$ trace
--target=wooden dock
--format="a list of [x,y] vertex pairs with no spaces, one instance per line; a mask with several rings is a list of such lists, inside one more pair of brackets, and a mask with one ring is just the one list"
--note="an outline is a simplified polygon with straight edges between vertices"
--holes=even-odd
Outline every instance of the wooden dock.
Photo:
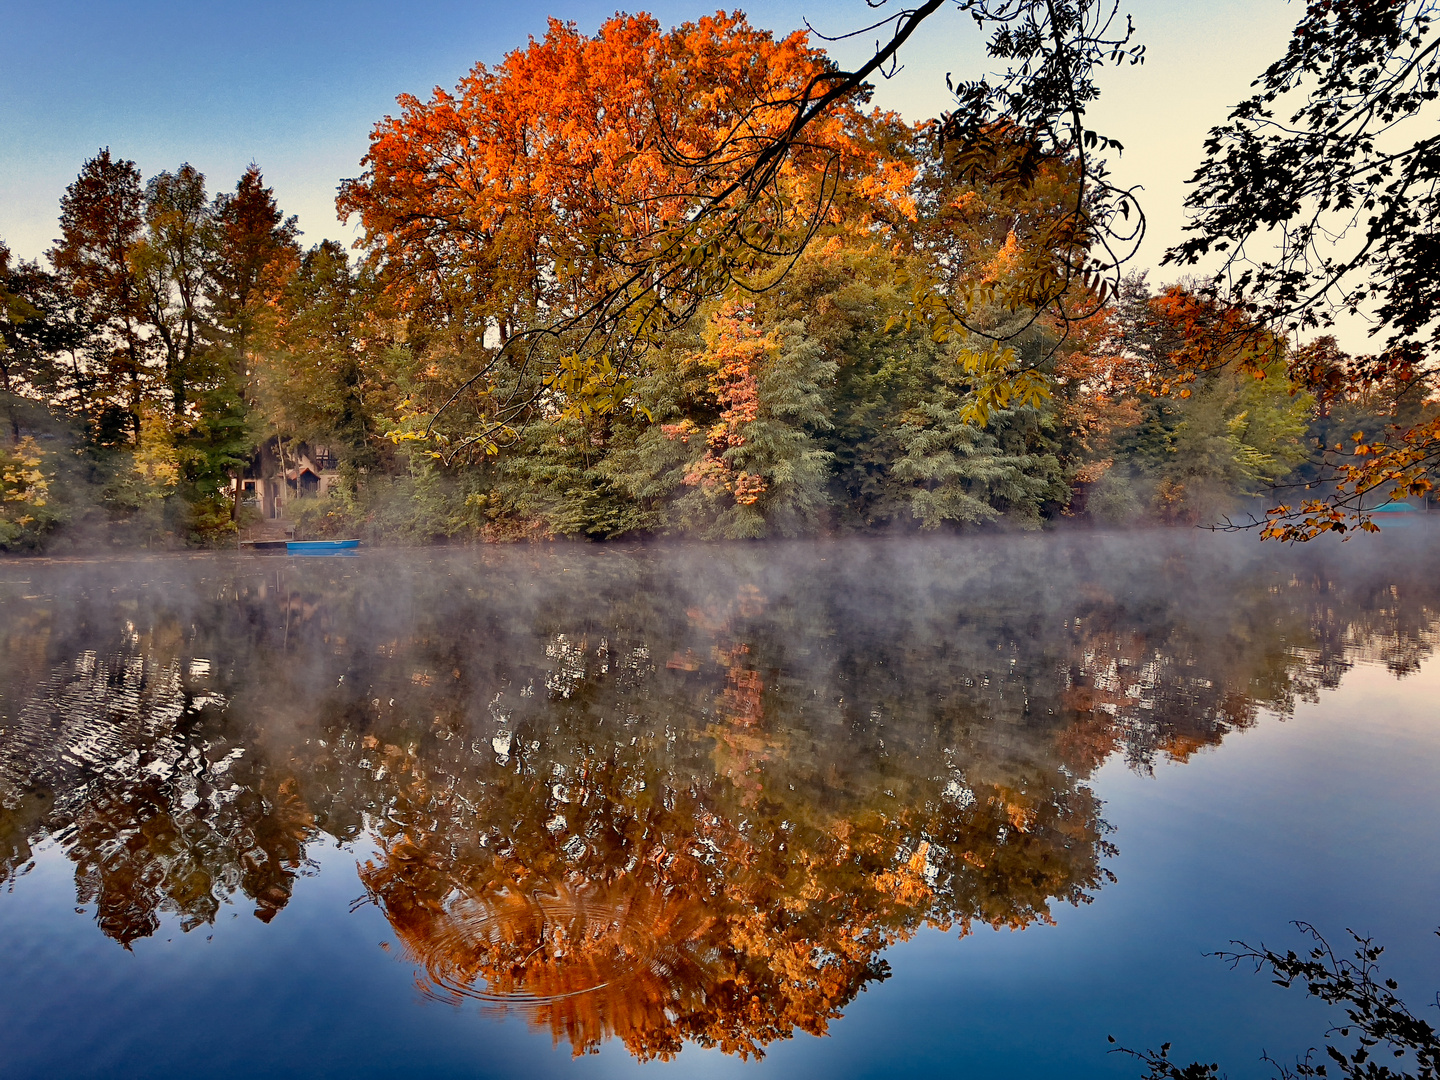
[[258,552],[274,551],[285,552],[288,540],[293,536],[294,526],[281,519],[269,519],[248,527],[242,531],[239,545],[241,549]]

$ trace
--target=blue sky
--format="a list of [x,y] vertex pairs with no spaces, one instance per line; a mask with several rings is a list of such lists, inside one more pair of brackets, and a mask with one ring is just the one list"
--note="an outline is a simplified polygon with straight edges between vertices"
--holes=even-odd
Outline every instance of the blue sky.
[[[208,176],[212,190],[231,186],[249,161],[258,161],[287,213],[298,214],[306,243],[354,236],[334,218],[333,197],[339,179],[358,173],[369,130],[403,91],[426,97],[435,85],[452,86],[477,61],[493,63],[543,30],[550,14],[592,31],[617,5],[579,0],[498,3],[493,0],[409,0],[405,4],[362,0],[123,0],[0,0],[0,235],[20,257],[39,257],[57,234],[58,199],[84,160],[102,146],[137,162],[146,176],[188,160]],[[1179,234],[1183,182],[1198,160],[1202,136],[1245,91],[1249,80],[1280,54],[1300,7],[1275,0],[1136,0],[1130,6],[1150,55],[1144,68],[1109,73],[1095,119],[1128,147],[1117,171],[1127,182],[1144,184],[1153,230],[1142,261],[1151,265]],[[918,120],[946,108],[945,72],[967,77],[985,70],[983,51],[972,23],[947,11],[907,49],[904,71],[878,89],[877,102]],[[823,32],[860,26],[870,13],[863,0],[785,0],[747,6],[752,22],[783,32],[807,18]],[[715,10],[699,0],[664,0],[640,5],[668,25]],[[863,39],[836,47],[841,59],[852,59],[871,42]]]

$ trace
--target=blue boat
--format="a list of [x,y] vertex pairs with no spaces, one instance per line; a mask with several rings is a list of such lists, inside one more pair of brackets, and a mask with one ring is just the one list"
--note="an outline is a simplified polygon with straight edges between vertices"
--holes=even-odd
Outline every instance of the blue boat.
[[314,556],[355,554],[360,544],[359,539],[337,540],[286,541],[286,550],[289,555]]
[[1417,519],[1419,512],[1415,506],[1407,502],[1397,501],[1389,501],[1369,511],[1375,524],[1383,528],[1390,528],[1412,526]]

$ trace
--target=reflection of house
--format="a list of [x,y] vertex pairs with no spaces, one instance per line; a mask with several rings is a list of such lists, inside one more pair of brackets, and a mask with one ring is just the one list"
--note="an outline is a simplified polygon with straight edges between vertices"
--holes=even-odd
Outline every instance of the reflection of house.
[[283,443],[277,438],[271,438],[261,445],[240,479],[236,481],[243,502],[259,510],[264,518],[270,519],[283,517],[286,504],[294,499],[325,496],[338,479],[337,460],[327,447],[298,442]]

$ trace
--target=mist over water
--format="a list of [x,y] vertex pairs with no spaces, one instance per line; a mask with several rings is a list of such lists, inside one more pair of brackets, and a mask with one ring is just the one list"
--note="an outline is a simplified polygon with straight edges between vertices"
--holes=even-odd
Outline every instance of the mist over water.
[[[185,1075],[200,1009],[211,1075],[389,1075],[402,1067],[437,1075],[610,1072],[664,1060],[683,1070],[881,1075],[903,1058],[917,1074],[963,1075],[1002,1065],[1012,1075],[1131,1075],[1081,1008],[1014,1018],[1001,1036],[954,972],[984,968],[1000,940],[1018,943],[989,983],[996,994],[1026,971],[1033,1002],[1077,969],[1067,950],[1126,911],[1187,903],[1150,855],[1201,820],[1153,801],[1195,796],[1237,812],[1302,775],[1307,758],[1363,736],[1380,756],[1361,761],[1308,809],[1311,820],[1341,820],[1413,794],[1412,819],[1385,823],[1425,875],[1433,863],[1432,795],[1399,782],[1440,746],[1423,718],[1433,713],[1432,653],[1440,636],[1440,560],[1426,527],[1293,551],[1197,533],[726,545],[564,546],[369,552],[351,560],[209,555],[90,562],[0,561],[0,963],[0,1027],[33,1033],[0,1069],[14,1075]],[[1275,835],[1232,834],[1230,856],[1275,879],[1299,880],[1267,843],[1306,851],[1303,826],[1270,809]],[[1330,885],[1298,891],[1326,910],[1377,853],[1343,841],[1327,854]],[[1349,685],[1386,706],[1339,724],[1266,735],[1291,716],[1329,716]],[[1311,910],[1265,911],[1238,931],[1273,938]],[[1141,988],[1173,956],[1135,954],[1122,983]],[[1300,1026],[1292,1004],[1268,998],[1265,1023]],[[1413,936],[1414,904],[1395,898],[1394,933]],[[1235,778],[1262,761],[1271,775],[1237,798]],[[900,1004],[947,1017],[918,1027],[889,1012]],[[1138,1004],[1124,1005],[1138,1040],[1151,1029]]]

